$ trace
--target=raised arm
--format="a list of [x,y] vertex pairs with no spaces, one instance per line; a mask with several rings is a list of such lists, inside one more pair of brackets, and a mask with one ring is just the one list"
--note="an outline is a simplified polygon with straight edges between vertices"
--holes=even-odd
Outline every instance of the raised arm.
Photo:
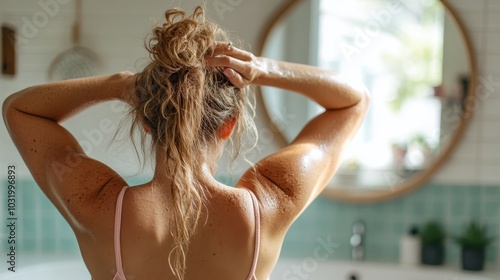
[[103,164],[88,157],[76,140],[60,123],[80,111],[94,104],[115,99],[126,99],[126,89],[130,83],[126,82],[131,73],[121,73],[113,75],[72,80],[30,87],[11,95],[4,101],[2,109],[4,121],[12,139],[38,185],[47,196],[69,222],[73,225],[80,219],[70,214],[81,213],[79,206],[86,203],[105,185],[114,179],[122,179],[112,170]]
[[238,185],[252,189],[260,200],[262,209],[265,209],[263,219],[280,233],[286,231],[293,221],[324,188],[337,170],[342,152],[361,124],[368,107],[368,95],[364,89],[342,81],[332,72],[309,66],[283,62],[261,57],[257,58],[250,53],[231,47],[220,45],[211,64],[227,68],[223,71],[234,85],[241,87],[251,83],[282,88],[299,93],[315,101],[327,110],[309,122],[290,145],[263,159],[245,173]]
[[363,89],[347,83],[338,78],[334,73],[314,67],[306,65],[284,62],[260,57],[257,64],[264,70],[258,78],[254,80],[254,84],[281,88],[301,94],[316,102],[327,110],[342,109],[350,107],[359,103],[362,99],[366,97]]

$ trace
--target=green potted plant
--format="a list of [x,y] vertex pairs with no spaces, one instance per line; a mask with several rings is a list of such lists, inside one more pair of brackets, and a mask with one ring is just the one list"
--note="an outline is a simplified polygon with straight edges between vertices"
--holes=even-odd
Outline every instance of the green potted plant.
[[471,222],[465,229],[461,235],[456,237],[455,240],[462,248],[462,267],[464,270],[475,271],[479,271],[483,270],[484,266],[485,256],[485,248],[495,239],[487,236],[486,229],[480,226],[474,222]]
[[444,250],[445,232],[441,224],[435,221],[431,221],[424,225],[421,234],[421,263],[428,265],[442,265],[444,261]]

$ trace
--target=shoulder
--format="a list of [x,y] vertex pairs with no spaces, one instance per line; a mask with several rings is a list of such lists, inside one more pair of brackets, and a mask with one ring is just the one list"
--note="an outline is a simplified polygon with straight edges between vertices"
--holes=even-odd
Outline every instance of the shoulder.
[[245,227],[253,222],[254,212],[252,200],[249,189],[229,187],[225,187],[209,194],[206,203],[208,212],[209,210],[209,215],[217,215],[224,219],[232,219],[240,221]]
[[[128,184],[119,176],[110,176],[106,182],[100,182],[95,185],[91,185],[92,180],[89,180],[89,185],[82,184],[79,186],[82,190],[79,192],[74,191],[70,194],[66,195],[67,198],[65,202],[69,218],[68,221],[76,233],[81,232],[94,235],[94,233],[100,232],[111,229],[114,223],[117,201],[120,192],[125,187],[129,190]],[[91,192],[88,190],[94,190]]]
[[301,172],[300,165],[304,160],[304,150],[309,148],[299,146],[287,147],[278,154],[274,154],[265,158],[251,168],[247,170],[238,183],[237,187],[249,189],[255,196],[260,209],[263,231],[269,231],[269,235],[284,235],[293,222],[306,206],[310,195],[307,191],[313,187],[317,180],[312,180],[313,172]]

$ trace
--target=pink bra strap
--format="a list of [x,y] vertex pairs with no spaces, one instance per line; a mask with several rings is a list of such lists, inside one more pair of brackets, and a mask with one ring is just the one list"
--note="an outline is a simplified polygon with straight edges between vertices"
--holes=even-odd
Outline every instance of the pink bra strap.
[[120,235],[121,229],[121,225],[122,207],[124,195],[127,187],[123,187],[118,196],[116,206],[115,216],[114,237],[114,243],[115,253],[117,276],[121,278],[121,279],[125,279],[125,277],[122,266],[121,249]]
[[250,194],[252,199],[255,216],[255,243],[253,260],[251,270],[247,279],[249,280],[254,279],[256,279],[255,274],[256,269],[258,261],[259,252],[260,244],[260,210],[258,202],[253,192],[247,189],[248,190]]

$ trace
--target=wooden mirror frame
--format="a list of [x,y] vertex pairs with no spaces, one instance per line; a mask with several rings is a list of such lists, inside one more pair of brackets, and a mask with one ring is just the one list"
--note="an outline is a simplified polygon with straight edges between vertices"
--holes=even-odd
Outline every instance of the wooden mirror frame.
[[[461,117],[461,122],[451,139],[443,148],[441,154],[432,161],[426,169],[417,174],[406,179],[401,183],[382,191],[352,191],[327,187],[322,193],[323,196],[336,200],[359,203],[368,203],[392,199],[410,192],[421,186],[429,180],[435,172],[441,168],[457,147],[465,132],[474,111],[476,99],[477,75],[477,62],[471,39],[466,30],[463,22],[456,11],[447,0],[435,0],[440,2],[444,5],[446,12],[450,14],[459,30],[466,45],[466,50],[469,56],[469,61],[471,73],[471,78],[468,91],[465,109]],[[271,16],[269,21],[265,24],[258,42],[258,55],[263,55],[263,50],[267,39],[276,23],[280,21],[300,3],[307,0],[289,0],[283,5]],[[263,93],[261,87],[257,87],[257,102],[264,107],[264,117],[273,133],[278,145],[282,147],[289,143],[273,121],[264,103]]]

